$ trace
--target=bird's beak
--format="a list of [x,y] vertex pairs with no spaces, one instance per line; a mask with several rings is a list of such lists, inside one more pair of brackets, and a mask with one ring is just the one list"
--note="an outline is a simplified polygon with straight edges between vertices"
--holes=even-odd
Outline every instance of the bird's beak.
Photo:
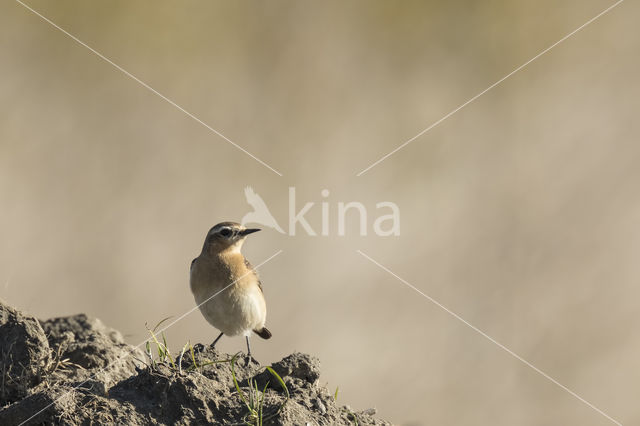
[[242,231],[241,231],[238,233],[242,236],[245,236],[250,234],[261,230],[262,229],[254,228],[249,228],[251,229],[246,229]]

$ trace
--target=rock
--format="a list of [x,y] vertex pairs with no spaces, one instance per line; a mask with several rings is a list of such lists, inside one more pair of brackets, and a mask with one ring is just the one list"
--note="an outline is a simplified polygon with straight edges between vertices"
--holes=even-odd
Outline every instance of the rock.
[[142,367],[146,356],[141,350],[126,344],[120,332],[104,325],[99,319],[89,317],[84,314],[56,318],[40,322],[47,336],[50,346],[56,349],[56,353],[59,359],[77,368],[61,369],[59,373],[65,375],[67,380],[84,381],[90,381],[89,385],[95,388],[97,392],[105,393],[106,389],[134,374],[136,369]]
[[272,365],[273,370],[281,376],[285,376],[291,378],[296,378],[312,384],[318,380],[320,376],[320,363],[319,359],[310,355],[295,352]]
[[319,398],[314,401],[315,402],[315,406],[319,409],[320,413],[324,415],[327,411],[325,404],[323,403],[321,399],[320,400]]
[[55,419],[69,419],[74,417],[73,415],[78,409],[75,396],[70,388],[54,386],[45,391],[38,392],[30,395],[20,401],[6,407],[0,411],[0,424],[7,425],[32,425],[51,424],[55,423]]
[[[279,375],[290,390],[307,387],[315,383],[320,378],[320,363],[318,359],[309,355],[296,352],[271,365],[271,368]],[[269,383],[270,388],[282,391],[281,386],[269,371],[264,371],[255,377],[258,387],[261,389]]]
[[[130,405],[149,422],[164,424],[202,424],[213,423],[219,418],[230,417],[234,414],[223,404],[214,402],[231,398],[231,391],[226,384],[208,379],[200,374],[177,373],[166,365],[161,365],[156,369],[147,369],[113,387],[108,394],[112,402],[121,405]],[[238,405],[235,411],[240,412]]]
[[51,361],[51,351],[43,329],[37,319],[19,312],[0,301],[0,371],[2,375],[2,386],[0,390],[0,406],[22,399],[28,394],[28,390],[41,382]]
[[[6,360],[3,364],[6,382],[3,405],[9,404],[0,409],[0,425],[83,424],[125,424],[129,425],[256,424],[262,412],[261,425],[351,425],[355,420],[361,425],[386,425],[390,424],[372,417],[370,409],[356,414],[349,408],[338,406],[326,388],[319,385],[320,365],[318,358],[295,352],[270,366],[286,385],[286,392],[281,386],[279,380],[263,367],[241,355],[236,356],[220,353],[213,348],[197,344],[182,356],[175,354],[173,364],[167,361],[143,364],[145,355],[141,351],[125,343],[120,333],[83,314],[42,321],[24,315],[5,305],[0,305],[0,347]],[[26,366],[21,370],[7,367],[11,362]]]

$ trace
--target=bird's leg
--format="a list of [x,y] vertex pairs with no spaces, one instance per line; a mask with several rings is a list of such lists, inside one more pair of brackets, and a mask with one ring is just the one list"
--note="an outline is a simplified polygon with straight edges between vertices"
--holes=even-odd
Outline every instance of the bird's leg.
[[212,348],[214,348],[219,339],[223,336],[224,333],[222,331],[219,335],[213,342],[210,346]]
[[249,365],[253,359],[251,353],[250,343],[249,336],[245,336],[247,345],[247,365]]

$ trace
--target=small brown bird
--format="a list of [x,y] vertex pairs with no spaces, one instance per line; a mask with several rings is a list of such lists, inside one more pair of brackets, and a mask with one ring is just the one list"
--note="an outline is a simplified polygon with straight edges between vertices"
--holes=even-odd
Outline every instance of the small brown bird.
[[248,357],[251,361],[251,352],[249,337],[253,331],[265,340],[271,338],[271,332],[265,327],[266,315],[266,306],[261,283],[256,272],[240,251],[247,236],[261,229],[248,229],[239,223],[231,222],[223,222],[216,225],[208,232],[200,255],[192,261],[190,271],[190,287],[199,308],[205,319],[222,333],[212,343],[213,347],[223,335],[231,336],[244,335],[246,339]]

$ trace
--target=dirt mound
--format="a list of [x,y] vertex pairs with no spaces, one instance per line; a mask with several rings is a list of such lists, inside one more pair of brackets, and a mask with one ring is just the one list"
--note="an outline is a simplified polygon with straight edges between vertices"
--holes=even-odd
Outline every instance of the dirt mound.
[[[389,423],[373,418],[374,410],[355,413],[347,406],[338,405],[331,393],[319,384],[320,364],[318,358],[296,352],[266,368],[241,356],[230,356],[199,344],[176,357],[166,356],[152,360],[147,354],[125,343],[120,333],[83,314],[43,321],[27,316],[0,302],[0,367],[2,374],[0,393],[0,425],[65,424],[127,424],[132,425],[163,424],[211,424],[330,425],[338,424],[385,425]],[[158,345],[151,345],[155,352]]]

